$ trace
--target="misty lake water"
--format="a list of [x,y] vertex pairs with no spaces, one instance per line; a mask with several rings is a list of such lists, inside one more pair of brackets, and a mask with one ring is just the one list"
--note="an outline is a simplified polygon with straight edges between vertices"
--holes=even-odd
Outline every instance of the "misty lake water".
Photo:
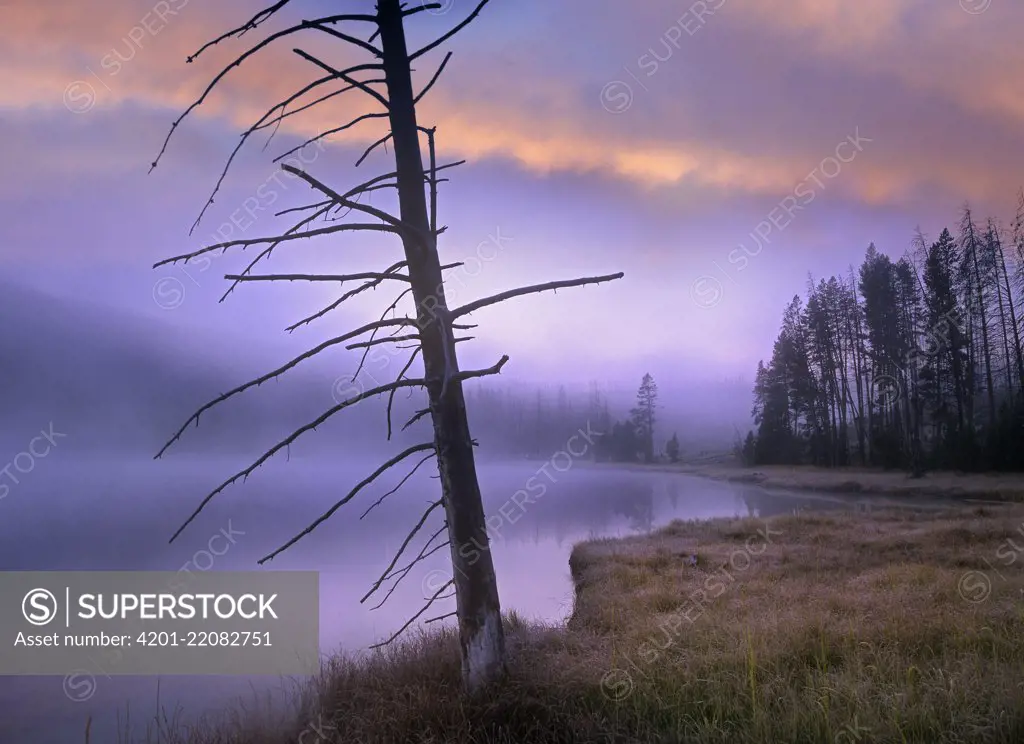
[[[255,562],[302,530],[377,466],[377,462],[297,458],[272,460],[245,483],[230,486],[170,545],[167,539],[211,489],[249,463],[231,458],[112,459],[97,456],[48,461],[23,479],[0,504],[0,570],[177,570],[194,560],[206,570],[258,570]],[[536,478],[547,490],[520,509],[510,501],[544,462],[479,462],[478,469],[488,515],[506,514],[492,531],[493,552],[503,610],[515,610],[524,617],[557,624],[571,612],[573,593],[567,558],[573,544],[586,538],[643,533],[677,519],[699,519],[737,515],[767,516],[802,509],[835,508],[850,500],[768,492],[755,486],[712,481],[675,473],[622,469],[578,463],[561,473],[550,466]],[[316,531],[263,568],[320,571],[320,638],[322,654],[342,649],[354,653],[389,635],[424,605],[424,595],[450,563],[446,549],[437,552],[405,580],[381,609],[371,610],[376,601],[359,601],[386,567],[427,504],[438,497],[438,483],[426,466],[363,520],[358,517],[405,474],[397,469],[342,509]],[[134,740],[140,740],[157,702],[157,678],[107,676],[95,669],[94,678],[0,677],[0,742],[7,744],[80,744],[87,718],[92,716],[92,742],[117,742],[117,722],[130,710]],[[280,690],[288,683],[278,678],[170,677],[159,678],[160,706],[170,711],[181,708],[188,719],[240,699],[253,708],[254,694]],[[438,509],[410,547],[409,560],[443,523]],[[231,532],[234,541],[217,540],[217,558],[206,552],[212,536]],[[451,611],[455,600],[436,603],[424,618]]]

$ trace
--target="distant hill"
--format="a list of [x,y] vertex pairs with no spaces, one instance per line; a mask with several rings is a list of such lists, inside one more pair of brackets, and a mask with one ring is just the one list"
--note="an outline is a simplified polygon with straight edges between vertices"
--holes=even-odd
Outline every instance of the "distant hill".
[[[0,284],[0,445],[5,450],[21,446],[52,421],[57,431],[69,433],[68,446],[78,451],[115,448],[129,452],[154,453],[200,405],[247,380],[233,369],[243,368],[237,361],[212,353],[179,329],[147,318],[135,317],[97,306],[67,301],[16,285]],[[190,429],[175,448],[185,451],[246,451],[274,441],[333,405],[330,378],[300,368],[290,371],[283,381],[243,393],[202,417],[200,428]]]

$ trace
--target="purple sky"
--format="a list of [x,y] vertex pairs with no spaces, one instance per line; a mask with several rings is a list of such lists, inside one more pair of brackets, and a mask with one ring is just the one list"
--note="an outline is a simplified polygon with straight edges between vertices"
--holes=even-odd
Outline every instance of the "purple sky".
[[[981,214],[1011,218],[1024,164],[1024,45],[1020,44],[1024,4],[1010,0],[740,0],[613,2],[609,0],[492,0],[476,23],[447,45],[455,57],[421,108],[421,124],[438,125],[441,160],[470,159],[441,189],[442,259],[470,262],[452,276],[453,305],[524,283],[624,270],[622,282],[517,300],[476,314],[479,341],[465,348],[466,366],[510,354],[509,376],[529,378],[555,372],[568,379],[633,379],[649,369],[657,376],[751,377],[757,360],[769,355],[784,303],[805,288],[808,271],[820,279],[860,262],[869,241],[896,258],[907,248],[917,225],[933,238],[967,199]],[[0,181],[0,275],[53,292],[148,315],[232,347],[266,350],[276,360],[280,343],[295,349],[378,314],[392,297],[381,291],[289,339],[280,330],[333,298],[324,287],[248,284],[218,305],[226,274],[244,269],[248,253],[232,252],[194,267],[151,269],[154,261],[200,248],[236,214],[230,237],[271,235],[289,226],[271,212],[315,201],[303,185],[276,175],[271,159],[306,138],[375,105],[355,93],[288,121],[264,153],[265,136],[253,137],[194,236],[188,234],[241,131],[317,72],[290,51],[299,45],[342,64],[358,54],[307,34],[271,46],[236,69],[176,133],[158,169],[146,175],[170,125],[227,61],[283,23],[369,4],[293,0],[294,11],[185,65],[185,57],[262,6],[242,2],[9,0],[0,4],[0,138],[6,177]],[[333,236],[283,248],[260,273],[300,270],[340,273],[383,268],[401,258],[397,240]],[[310,173],[339,188],[391,169],[383,151],[355,170],[354,160],[382,131],[372,123],[302,152]],[[414,16],[409,32],[417,46],[461,20],[476,2],[444,0],[445,12]],[[435,51],[416,70],[421,86],[444,56]]]

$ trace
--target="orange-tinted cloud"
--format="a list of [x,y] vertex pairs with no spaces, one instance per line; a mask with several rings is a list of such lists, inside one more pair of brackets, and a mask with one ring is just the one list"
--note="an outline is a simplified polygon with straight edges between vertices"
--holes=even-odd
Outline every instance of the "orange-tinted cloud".
[[[729,114],[716,110],[717,102],[686,85],[696,61],[711,75],[729,66],[731,84],[745,79],[751,91],[777,81],[758,78],[758,58],[744,56],[747,40],[778,55],[777,67],[820,64],[856,79],[874,76],[891,84],[863,109],[866,118],[903,105],[906,116],[887,116],[884,130],[862,130],[875,143],[837,181],[837,188],[870,204],[911,197],[918,189],[936,187],[986,199],[1015,188],[1013,166],[1020,155],[992,153],[985,142],[972,142],[970,130],[947,132],[942,157],[936,157],[934,143],[915,149],[913,131],[937,123],[914,119],[917,99],[942,100],[987,126],[1024,120],[1024,94],[1015,83],[1024,73],[1024,52],[1013,34],[1024,18],[1024,7],[996,2],[983,13],[966,13],[958,2],[919,0],[707,0],[716,13],[703,19],[694,35],[665,32],[697,7],[654,2],[639,16],[626,5],[601,2],[588,15],[593,26],[599,8],[609,29],[621,28],[629,40],[595,55],[586,38],[558,26],[536,29],[548,43],[591,55],[593,70],[616,69],[601,60],[617,55],[629,65],[646,51],[631,40],[646,37],[655,48],[667,35],[676,40],[678,60],[669,60],[650,84],[658,89],[646,94],[631,82],[636,100],[630,110],[615,117],[600,108],[601,78],[585,74],[586,63],[572,69],[550,68],[545,57],[523,59],[510,76],[503,56],[479,43],[452,45],[458,52],[448,75],[423,103],[421,120],[438,125],[445,156],[512,160],[532,172],[598,172],[652,190],[687,182],[729,193],[787,195],[863,121],[851,116],[841,130],[823,124],[816,138],[771,123],[812,100],[840,99],[844,92],[798,81],[726,136],[711,136],[706,123]],[[0,60],[12,74],[0,93],[0,106],[15,109],[85,108],[93,94],[100,109],[130,103],[179,111],[191,103],[219,68],[273,25],[212,50],[191,66],[182,62],[204,40],[246,17],[251,11],[179,0],[160,3],[110,2],[101,14],[86,4],[57,0],[6,8],[0,32]],[[196,120],[216,118],[242,129],[319,72],[290,51],[296,40],[282,39],[232,72],[194,115]],[[359,93],[348,93],[338,101],[286,122],[284,129],[309,135],[335,125],[374,104]],[[327,46],[314,33],[301,34],[303,48],[321,49],[335,66],[356,60],[356,55]],[[336,138],[342,142],[369,143],[381,134],[381,126],[371,122]],[[547,20],[565,24],[573,17],[564,7]],[[542,6],[529,0],[519,6],[525,17]],[[501,34],[501,27],[481,25],[489,34]],[[417,73],[423,82],[433,69],[426,66]]]

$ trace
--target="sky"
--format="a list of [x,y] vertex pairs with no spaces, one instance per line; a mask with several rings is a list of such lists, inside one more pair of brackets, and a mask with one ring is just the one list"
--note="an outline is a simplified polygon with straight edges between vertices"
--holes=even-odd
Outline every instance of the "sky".
[[[440,161],[468,160],[440,188],[441,260],[466,264],[450,273],[449,302],[458,305],[514,286],[623,271],[622,281],[522,298],[474,314],[476,341],[459,349],[468,361],[490,366],[504,352],[512,358],[505,374],[522,379],[631,380],[649,371],[661,378],[751,378],[758,359],[769,357],[784,305],[813,278],[847,273],[871,243],[895,258],[907,251],[917,226],[933,239],[967,201],[982,214],[1009,221],[1024,179],[1024,47],[1020,41],[1024,4],[1008,0],[657,0],[491,0],[473,23],[442,47],[417,61],[413,80],[423,87],[448,51],[454,56],[419,108],[420,124],[436,126]],[[339,65],[367,60],[366,53],[312,30],[276,40],[232,70],[175,131],[155,171],[148,172],[172,124],[222,69],[257,41],[304,18],[370,10],[371,3],[294,0],[268,23],[186,61],[203,43],[246,21],[262,4],[189,0],[107,0],[101,5],[64,0],[0,1],[0,148],[7,178],[0,180],[0,274],[5,280],[150,318],[195,337],[197,349],[274,357],[375,318],[393,298],[382,289],[291,336],[282,329],[332,300],[332,290],[321,285],[248,283],[220,303],[225,275],[243,270],[253,251],[233,250],[198,264],[154,269],[153,263],[228,238],[271,236],[292,225],[272,212],[317,201],[303,184],[282,175],[273,159],[306,139],[380,106],[366,95],[350,92],[284,122],[265,150],[268,130],[249,139],[199,226],[189,234],[241,133],[273,105],[319,75],[292,50],[298,46]],[[402,258],[395,238],[343,234],[282,246],[263,272],[380,270]],[[357,169],[355,159],[386,130],[371,121],[296,152],[299,166],[338,189],[390,170],[391,151],[379,150]],[[419,48],[470,14],[477,0],[440,0],[441,6],[407,20],[411,48]]]

